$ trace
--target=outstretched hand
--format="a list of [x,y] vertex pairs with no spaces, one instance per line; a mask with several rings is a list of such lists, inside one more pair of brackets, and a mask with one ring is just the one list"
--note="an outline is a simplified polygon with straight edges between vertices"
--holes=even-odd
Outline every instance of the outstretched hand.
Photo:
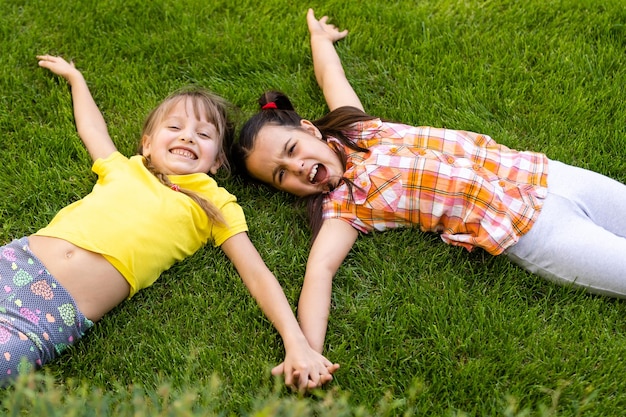
[[71,84],[74,79],[82,76],[79,70],[75,68],[74,62],[68,62],[64,59],[60,57],[56,56],[46,55],[40,55],[36,57],[39,61],[38,63],[40,67],[45,68],[49,70],[55,74],[60,76],[64,78]]
[[294,360],[287,355],[285,361],[272,369],[271,373],[275,376],[279,376],[283,375],[287,386],[302,393],[319,387],[333,380],[332,374],[339,368],[339,364],[333,364],[322,355],[312,350],[309,354],[315,356],[313,363],[317,363],[315,367],[311,368],[305,364],[302,360]]
[[324,16],[318,20],[315,17],[313,9],[309,9],[307,15],[307,22],[310,34],[311,37],[316,36],[323,36],[330,40],[333,43],[346,37],[348,33],[348,30],[339,31],[334,25],[327,23],[328,19],[328,16]]

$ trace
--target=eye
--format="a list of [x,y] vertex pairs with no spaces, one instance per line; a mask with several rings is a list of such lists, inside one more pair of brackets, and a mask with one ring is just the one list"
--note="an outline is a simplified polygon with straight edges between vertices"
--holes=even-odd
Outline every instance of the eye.
[[285,173],[285,170],[281,169],[278,173],[278,182],[279,184],[283,182],[282,181],[284,177]]
[[294,151],[296,145],[294,143],[288,150],[288,155],[291,156]]
[[198,135],[203,138],[207,139],[211,139],[211,135],[205,132],[199,132]]
[[175,130],[176,131],[180,129],[178,125],[169,125],[167,128],[171,130]]

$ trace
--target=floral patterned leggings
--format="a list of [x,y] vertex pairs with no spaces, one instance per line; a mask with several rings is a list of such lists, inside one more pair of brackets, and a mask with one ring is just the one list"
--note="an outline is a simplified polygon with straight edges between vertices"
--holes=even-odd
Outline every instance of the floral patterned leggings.
[[56,357],[66,348],[79,340],[94,323],[80,313],[73,298],[48,272],[41,262],[29,250],[28,239],[25,237],[0,247],[0,386],[18,375],[39,368]]

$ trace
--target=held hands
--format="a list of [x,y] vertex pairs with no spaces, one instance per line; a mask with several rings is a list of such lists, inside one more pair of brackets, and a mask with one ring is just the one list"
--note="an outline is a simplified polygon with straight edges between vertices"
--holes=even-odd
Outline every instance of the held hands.
[[324,16],[318,20],[316,18],[312,9],[309,9],[307,15],[307,22],[311,38],[312,37],[317,36],[321,36],[326,38],[333,43],[346,37],[348,33],[348,30],[344,30],[340,32],[334,25],[326,23],[328,19],[328,16]]
[[67,80],[71,84],[76,80],[82,78],[82,75],[79,70],[76,69],[73,62],[67,62],[64,58],[54,56],[46,55],[37,56],[39,67],[46,68],[55,74],[60,76]]
[[302,393],[320,387],[333,379],[332,374],[339,368],[339,364],[333,364],[322,355],[316,352],[312,349],[308,348],[298,356],[287,352],[285,361],[272,369],[271,373],[275,376],[284,375],[285,380],[285,384],[293,390],[297,390]]

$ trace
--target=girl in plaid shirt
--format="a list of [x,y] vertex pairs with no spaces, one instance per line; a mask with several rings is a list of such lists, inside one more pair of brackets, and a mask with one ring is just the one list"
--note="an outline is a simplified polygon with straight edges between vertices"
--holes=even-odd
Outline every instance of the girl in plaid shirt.
[[[286,95],[270,91],[260,98],[261,111],[252,117],[243,127],[238,144],[233,147],[233,157],[244,175],[295,195],[308,198],[314,239],[308,260],[298,311],[301,326],[312,347],[322,352],[330,304],[332,278],[354,243],[359,233],[398,227],[418,227],[422,230],[439,233],[444,241],[470,250],[479,247],[494,255],[504,254],[526,270],[563,284],[582,286],[591,292],[619,297],[626,295],[626,186],[605,176],[551,160],[541,153],[513,150],[498,144],[488,136],[469,132],[390,123],[366,114],[360,101],[347,79],[333,44],[348,34],[326,23],[326,17],[317,20],[310,9],[307,17],[316,78],[331,112],[313,123],[298,116]],[[274,373],[283,373],[281,364]]]

